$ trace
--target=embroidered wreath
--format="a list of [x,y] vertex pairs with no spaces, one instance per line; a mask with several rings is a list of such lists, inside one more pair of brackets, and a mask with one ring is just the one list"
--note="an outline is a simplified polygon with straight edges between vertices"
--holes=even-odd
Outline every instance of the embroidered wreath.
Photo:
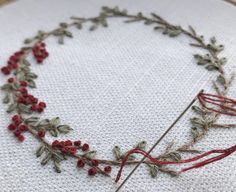
[[[56,172],[61,173],[60,163],[69,157],[77,159],[77,165],[78,169],[88,166],[88,175],[93,176],[99,173],[108,176],[112,170],[112,166],[120,166],[120,170],[115,181],[117,182],[121,176],[121,172],[124,166],[133,165],[146,164],[150,171],[151,177],[156,177],[159,171],[175,176],[185,171],[202,166],[217,160],[224,158],[236,150],[236,146],[223,150],[214,150],[197,155],[192,158],[183,160],[181,156],[184,153],[202,153],[194,148],[194,144],[201,140],[207,133],[209,129],[215,127],[230,128],[236,126],[232,124],[218,124],[217,121],[220,114],[236,115],[236,111],[232,107],[236,101],[224,97],[227,93],[233,79],[233,75],[226,75],[222,66],[226,63],[226,58],[219,56],[219,53],[224,49],[223,45],[218,44],[215,37],[211,37],[208,43],[203,36],[199,35],[190,25],[188,29],[170,23],[158,15],[152,12],[150,16],[145,16],[140,12],[136,14],[129,14],[126,10],[122,10],[117,7],[113,8],[103,7],[100,14],[96,17],[87,18],[77,17],[71,17],[72,22],[68,23],[60,23],[59,27],[49,32],[39,31],[37,35],[31,38],[25,40],[25,46],[11,56],[5,66],[0,69],[6,75],[12,75],[2,87],[5,94],[3,102],[8,105],[7,113],[14,113],[8,128],[13,135],[21,142],[25,140],[24,132],[28,132],[36,138],[41,143],[36,152],[37,157],[43,156],[41,163],[43,165],[47,164],[50,160],[54,163],[54,168]],[[150,154],[151,151],[145,151],[146,144],[145,140],[140,142],[128,151],[122,151],[118,145],[113,148],[114,160],[98,159],[96,156],[96,151],[90,149],[90,145],[79,140],[73,141],[69,140],[63,141],[56,140],[50,143],[45,139],[45,134],[51,134],[51,136],[56,137],[60,134],[65,134],[72,130],[71,126],[61,124],[58,116],[52,119],[41,119],[39,114],[45,111],[46,103],[29,93],[29,88],[36,88],[35,80],[38,76],[31,71],[31,65],[27,59],[29,55],[33,54],[37,63],[40,64],[50,55],[46,48],[45,40],[50,37],[55,36],[58,40],[58,44],[63,44],[65,38],[72,38],[73,36],[69,30],[72,26],[81,29],[86,22],[91,24],[89,30],[93,31],[100,27],[108,27],[107,20],[111,18],[125,18],[125,23],[136,22],[141,22],[152,27],[156,30],[162,31],[162,34],[171,37],[176,37],[180,35],[184,35],[193,41],[189,46],[200,48],[205,50],[206,54],[202,55],[198,54],[194,55],[198,65],[203,65],[207,70],[212,71],[214,70],[218,72],[217,78],[212,82],[217,95],[201,93],[197,96],[201,105],[191,107],[196,112],[196,116],[190,119],[192,124],[190,131],[192,136],[190,140],[180,147],[174,149],[173,144],[168,146],[163,154],[153,157]],[[218,153],[221,155],[216,156],[195,164],[178,172],[167,167],[166,165],[173,164],[187,163],[195,161],[213,153]],[[144,155],[148,160],[140,160],[135,157],[135,153]],[[216,105],[212,107],[208,105]]]

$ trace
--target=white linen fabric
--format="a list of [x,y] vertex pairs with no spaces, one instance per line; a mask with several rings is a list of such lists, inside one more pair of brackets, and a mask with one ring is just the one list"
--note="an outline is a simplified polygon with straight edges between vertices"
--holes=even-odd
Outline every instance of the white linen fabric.
[[[32,93],[48,103],[48,107],[43,116],[51,118],[59,115],[64,123],[71,125],[75,130],[68,135],[60,136],[60,139],[79,139],[90,144],[92,149],[97,150],[100,158],[113,158],[112,149],[115,145],[121,146],[123,150],[128,150],[139,141],[144,140],[148,141],[148,147],[152,146],[160,136],[202,88],[208,91],[212,91],[212,81],[218,73],[209,72],[202,67],[196,65],[192,55],[203,51],[188,46],[190,40],[184,36],[173,39],[163,35],[140,23],[124,24],[121,19],[109,19],[109,28],[100,28],[94,32],[89,32],[86,27],[80,31],[73,29],[74,39],[66,39],[65,45],[59,46],[53,37],[46,41],[50,55],[43,65],[33,65],[33,71],[38,74],[37,87]],[[134,13],[141,11],[146,14],[153,12],[157,13],[171,22],[187,27],[190,23],[200,33],[207,38],[215,35],[219,41],[225,44],[226,48],[222,55],[226,56],[228,60],[226,67],[228,73],[234,71],[236,58],[235,50],[236,44],[236,7],[219,0],[180,0],[128,0],[124,1],[116,0],[89,0],[85,1],[71,0],[21,0],[0,9],[0,52],[1,66],[5,63],[9,55],[20,48],[24,39],[33,35],[40,29],[47,30],[55,28],[60,21],[68,21],[70,16],[97,16],[102,5],[113,6],[117,5]],[[62,174],[56,174],[50,163],[43,168],[40,164],[40,159],[35,158],[35,151],[39,142],[27,134],[25,143],[19,143],[6,128],[10,120],[10,115],[6,114],[6,106],[0,103],[0,184],[2,192],[41,192],[62,191],[115,191],[119,185],[113,182],[118,169],[114,169],[110,178],[99,175],[93,178],[88,178],[86,170],[77,170],[75,158],[62,163]],[[147,167],[140,166],[120,191],[214,191],[231,192],[236,191],[236,154],[221,161],[174,178],[161,173],[154,179],[149,176]],[[216,129],[211,131],[196,147],[202,150],[208,150],[216,148],[225,148],[235,144],[236,129]],[[190,110],[157,147],[153,154],[161,153],[164,149],[168,142],[175,141],[177,147],[190,139],[190,126],[189,119],[193,114]],[[235,123],[235,118],[223,117],[219,120],[223,123]],[[228,95],[236,99],[236,89],[234,83]],[[121,182],[134,167],[126,167],[122,177]],[[7,80],[1,74],[0,79],[1,84]],[[48,141],[53,141],[53,137],[47,136]]]

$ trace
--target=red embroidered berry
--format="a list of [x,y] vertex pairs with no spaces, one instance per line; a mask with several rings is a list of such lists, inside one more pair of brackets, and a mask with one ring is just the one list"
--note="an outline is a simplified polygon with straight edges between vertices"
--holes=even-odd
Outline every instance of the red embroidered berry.
[[99,161],[95,159],[93,159],[92,158],[91,163],[93,166],[98,166],[99,165]]
[[89,150],[89,146],[86,142],[84,145],[83,143],[82,150],[83,151],[88,151]]
[[45,137],[45,133],[47,133],[43,130],[39,130],[41,131],[38,131],[38,137],[42,138]]
[[17,69],[18,68],[18,64],[17,63],[13,63],[11,66],[12,69]]
[[26,101],[26,100],[23,96],[19,96],[17,102],[20,103],[25,103]]
[[57,140],[56,140],[52,142],[52,147],[55,148],[61,143]]
[[32,95],[28,95],[29,100],[33,103],[36,104],[38,103],[38,99],[36,98]]
[[20,134],[21,135],[17,136],[18,140],[21,142],[23,142],[25,139],[24,135]]
[[61,141],[60,144],[63,148],[65,146],[65,142],[63,141]]
[[20,85],[24,87],[27,87],[28,83],[25,81],[20,81]]
[[85,166],[85,161],[82,159],[78,159],[77,163],[77,167],[81,168]]
[[15,124],[10,124],[8,127],[8,129],[12,131],[16,129],[17,128]]
[[4,73],[6,75],[10,74],[10,68],[5,66],[6,67],[2,67],[1,69],[2,73]]
[[65,146],[72,146],[73,142],[72,144],[72,141],[68,140],[66,141],[65,142]]
[[41,42],[40,46],[42,47],[46,47],[46,44],[43,42]]
[[20,120],[19,118],[18,120],[14,121],[15,125],[17,126],[21,124],[22,122],[21,118]]
[[45,58],[49,56],[49,54],[46,50],[44,53],[44,56]]
[[39,107],[37,104],[33,104],[31,107],[31,108],[33,111],[37,111]]
[[22,119],[21,118],[19,115],[15,115],[12,117],[12,121],[14,121],[14,122]]
[[40,65],[43,61],[43,58],[39,57],[38,59],[37,57],[37,61]]
[[20,134],[21,136],[21,131],[20,130],[16,130],[14,133],[14,134],[17,138]]
[[79,139],[78,141],[74,141],[74,145],[76,146],[80,146],[81,145],[81,141]]
[[19,90],[22,94],[26,94],[24,95],[28,94],[28,90],[26,88],[22,88]]
[[20,125],[18,129],[22,132],[27,131],[28,130],[28,126],[23,124],[24,125]]
[[104,170],[106,173],[110,173],[112,171],[112,167],[110,166],[106,166],[104,169]]
[[44,108],[43,108],[39,106],[38,107],[37,111],[40,113],[44,111]]
[[44,102],[39,102],[39,106],[42,108],[46,108],[46,103]]
[[97,174],[97,170],[94,166],[92,169],[91,167],[88,171],[88,175],[93,176]]
[[77,151],[78,150],[74,147],[70,147],[68,151],[71,155],[75,155]]
[[13,83],[14,82],[14,78],[9,78],[8,81],[8,83]]

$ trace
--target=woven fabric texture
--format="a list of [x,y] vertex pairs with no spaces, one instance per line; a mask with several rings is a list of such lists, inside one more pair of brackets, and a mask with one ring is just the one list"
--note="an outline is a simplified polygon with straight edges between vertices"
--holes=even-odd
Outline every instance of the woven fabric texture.
[[[124,24],[121,19],[109,19],[109,28],[100,28],[94,32],[90,32],[86,29],[79,31],[73,28],[74,40],[66,39],[65,45],[59,46],[54,38],[47,40],[50,56],[42,66],[34,65],[32,70],[39,75],[37,82],[37,88],[31,92],[48,103],[48,107],[43,116],[51,118],[57,116],[74,128],[73,132],[60,138],[81,139],[89,143],[93,149],[98,150],[98,157],[113,159],[112,148],[116,145],[120,145],[123,150],[127,150],[141,140],[146,140],[150,148],[161,135],[201,89],[211,91],[212,81],[217,75],[213,72],[209,72],[202,67],[196,65],[192,55],[202,51],[189,46],[189,39],[183,36],[173,39],[167,37],[140,23]],[[102,5],[113,6],[117,5],[128,10],[133,13],[140,11],[147,14],[154,12],[174,23],[186,27],[190,24],[195,27],[197,31],[208,38],[215,35],[220,42],[226,45],[226,50],[221,54],[229,58],[226,68],[228,73],[234,71],[236,58],[235,50],[236,42],[236,9],[231,5],[219,0],[171,0],[128,0],[124,1],[116,0],[89,0],[85,1],[71,0],[21,0],[0,9],[0,52],[1,66],[5,63],[9,55],[21,47],[24,39],[33,35],[40,29],[47,30],[55,28],[60,21],[69,21],[69,16],[97,16]],[[119,185],[113,182],[118,169],[114,169],[110,179],[99,175],[91,179],[87,175],[86,170],[77,170],[75,158],[62,163],[62,174],[55,174],[51,164],[42,167],[39,160],[35,156],[35,151],[38,145],[37,141],[29,135],[24,143],[18,143],[6,129],[11,117],[5,112],[7,107],[0,103],[0,192],[17,192],[86,191],[115,191]],[[188,173],[176,178],[163,174],[154,179],[150,177],[146,166],[140,166],[120,191],[212,191],[223,192],[236,191],[236,154],[222,161]],[[205,150],[228,147],[235,144],[236,129],[223,130],[217,129],[212,131],[196,146],[200,149]],[[162,153],[168,142],[175,141],[177,147],[190,139],[190,127],[189,118],[193,115],[190,110],[155,149],[154,154]],[[235,123],[235,118],[222,117],[220,121],[224,123]],[[236,98],[236,89],[233,83],[229,96]],[[121,181],[126,177],[133,167],[127,167],[124,172]],[[0,81],[2,84],[6,80],[1,74]],[[48,141],[53,141],[51,137],[47,136]],[[0,94],[1,100],[4,94]]]

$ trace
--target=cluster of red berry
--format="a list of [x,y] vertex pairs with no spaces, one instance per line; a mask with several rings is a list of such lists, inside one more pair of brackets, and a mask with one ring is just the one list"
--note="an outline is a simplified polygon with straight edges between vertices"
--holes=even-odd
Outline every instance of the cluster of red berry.
[[[26,86],[29,84],[25,81],[20,81],[20,86],[21,86],[18,90],[20,94],[19,93],[17,103],[21,103],[25,105],[31,105],[31,110],[35,111],[36,112],[43,112],[46,107],[46,103],[44,102],[39,102],[37,98],[30,94],[28,94],[28,89],[27,91]],[[14,78],[9,78],[8,81],[10,83],[14,83]]]
[[[89,159],[89,163],[92,167],[88,170],[88,175],[93,176],[97,174],[97,168],[99,165],[99,160],[95,159],[91,159],[90,161]],[[86,160],[82,158],[79,158],[77,162],[77,167],[82,168],[85,166]],[[108,166],[104,167],[104,170],[106,173],[110,173],[112,169],[112,167],[111,166]]]
[[15,52],[12,56],[11,55],[7,63],[7,65],[1,68],[2,73],[4,73],[6,75],[10,74],[11,71],[17,69],[18,67],[19,62],[24,54],[24,51],[17,51],[19,52]]
[[57,149],[59,149],[64,153],[72,155],[75,155],[77,151],[77,149],[81,149],[83,151],[88,151],[89,149],[89,145],[87,144],[86,143],[81,146],[81,141],[76,141],[72,142],[71,140],[63,141],[54,140],[52,144],[52,148]]
[[8,125],[8,129],[14,133],[15,137],[17,137],[19,141],[23,142],[25,139],[24,135],[22,133],[27,131],[28,130],[28,126],[24,124],[22,119],[21,116],[17,115],[14,115],[12,118],[12,123]]
[[43,62],[43,60],[47,58],[49,55],[49,54],[46,49],[46,44],[42,42],[37,44],[36,44],[33,49],[33,54],[39,64]]

